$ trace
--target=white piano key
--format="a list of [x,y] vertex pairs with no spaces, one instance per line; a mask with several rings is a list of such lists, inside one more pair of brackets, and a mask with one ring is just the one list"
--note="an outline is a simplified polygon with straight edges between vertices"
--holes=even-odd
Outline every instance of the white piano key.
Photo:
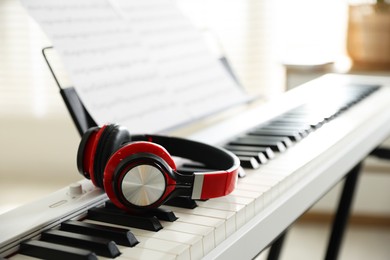
[[248,179],[242,181],[245,183],[251,184],[256,183],[263,186],[267,186],[273,189],[270,192],[274,194],[271,194],[274,199],[275,195],[275,191],[278,195],[286,184],[285,183],[285,176],[275,173],[271,174],[267,172],[261,172],[261,174],[256,174],[248,175]]
[[[188,257],[198,259],[203,256],[203,247],[200,235],[199,236],[162,229],[157,232],[150,231],[133,228],[131,228],[131,231],[135,236],[140,243],[132,248],[144,248],[157,251],[175,255],[179,259],[188,259]],[[129,228],[120,225],[86,219],[85,222],[110,226],[124,228]],[[126,251],[130,252],[131,247]]]
[[211,200],[205,201],[198,201],[197,204],[201,207],[213,209],[215,209],[234,212],[236,216],[236,229],[240,228],[240,227],[246,223],[245,209],[244,205],[237,204],[233,204],[220,202],[213,201],[211,198]]
[[[271,198],[274,198],[279,192],[281,183],[278,179],[272,178],[265,176],[258,176],[254,174],[251,175],[248,175],[248,178],[241,179],[238,185],[239,189],[247,190],[249,190],[244,187],[252,186],[254,185],[258,188],[257,190],[262,192],[271,194]],[[253,189],[248,189],[251,190]]]
[[245,212],[246,222],[250,220],[255,214],[255,201],[253,198],[243,197],[238,196],[233,194],[229,194],[229,195],[212,199],[212,201],[229,203],[233,204],[237,204],[244,205],[245,207]]
[[264,200],[263,193],[258,191],[253,191],[241,190],[237,188],[230,194],[232,195],[236,195],[242,197],[250,198],[255,200],[255,214],[259,213],[263,208],[264,204]]
[[249,175],[245,178],[240,179],[237,186],[240,187],[243,185],[248,184],[255,184],[259,186],[263,192],[271,191],[269,190],[272,189],[277,189],[280,182],[278,179],[270,179],[269,177],[265,176],[258,176],[254,174],[250,175]]
[[239,186],[239,188],[240,190],[250,192],[261,192],[262,204],[262,208],[266,207],[268,205],[277,198],[278,192],[278,191],[277,187],[273,188],[269,188],[263,187],[264,188],[265,192],[262,191],[262,187],[250,184],[243,184]]
[[191,259],[200,259],[203,255],[203,249],[202,236],[185,233],[169,230],[162,229],[157,232],[153,232],[145,230],[138,229],[132,228],[131,230],[138,239],[138,236],[142,236],[161,239],[162,240],[173,241],[184,244],[189,246]]
[[214,236],[215,238],[214,230],[216,230],[212,227],[203,226],[182,222],[171,222],[161,221],[162,225],[163,225],[164,229],[169,230],[198,235],[203,237],[202,241],[204,254],[205,255],[212,250],[215,246],[215,241]]
[[[120,249],[122,253],[123,254],[118,257],[120,259],[132,259],[136,260],[143,259],[151,259],[156,260],[154,259],[165,260],[177,260],[186,259],[173,254],[158,251],[140,247],[134,247],[132,248],[120,248]],[[99,259],[101,259],[100,256]]]
[[140,243],[135,246],[131,248],[132,247],[118,246],[122,254],[121,256],[132,258],[137,254],[137,250],[140,251],[145,250],[153,252],[157,251],[158,252],[164,255],[164,257],[169,257],[173,256],[176,260],[186,260],[191,259],[190,251],[189,246],[176,242],[148,237],[140,236],[136,236]]
[[234,212],[206,208],[198,207],[197,207],[193,209],[177,208],[179,207],[163,206],[175,212],[180,212],[190,214],[216,218],[225,220],[225,224],[226,236],[230,236],[235,230],[236,232],[236,220]]
[[267,205],[276,199],[278,195],[278,190],[271,187],[253,184],[245,183],[241,183],[237,189],[247,191],[257,192],[261,192],[263,194],[261,195],[263,198],[263,207]]
[[210,227],[214,228],[214,235],[215,245],[217,245],[221,243],[226,237],[226,233],[225,224],[224,220],[221,219],[208,217],[189,214],[179,212],[175,212],[175,215],[179,218],[174,222],[180,222],[194,224],[199,226],[203,226]]

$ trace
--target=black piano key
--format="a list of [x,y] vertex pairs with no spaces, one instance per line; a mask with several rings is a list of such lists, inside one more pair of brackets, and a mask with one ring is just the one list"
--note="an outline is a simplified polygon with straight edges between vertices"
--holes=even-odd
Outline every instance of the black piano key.
[[272,149],[268,147],[260,147],[252,146],[234,145],[228,145],[224,146],[225,149],[233,151],[239,151],[256,152],[263,153],[269,160],[274,158],[275,156],[275,155]]
[[[156,217],[157,219],[172,222],[173,222],[178,219],[177,218],[173,212],[174,211],[158,208],[154,208],[156,209],[133,210],[132,210],[131,214],[133,215],[150,218],[151,217]],[[111,201],[107,201],[105,204],[105,208],[119,211],[121,213],[126,214],[126,212],[116,207]]]
[[239,157],[240,156],[245,156],[252,157],[256,159],[258,163],[263,164],[265,164],[268,160],[265,154],[260,152],[242,151],[234,150],[230,150],[232,153]]
[[305,137],[313,131],[313,129],[308,125],[296,124],[298,125],[292,125],[283,123],[279,123],[275,122],[276,123],[271,123],[267,125],[254,129],[256,130],[260,130],[279,131],[296,131],[303,137]]
[[176,197],[169,200],[164,203],[166,205],[173,206],[181,208],[192,209],[196,208],[198,206],[195,200],[192,199],[187,197]]
[[47,242],[56,243],[68,246],[90,250],[94,252],[98,255],[114,258],[120,255],[120,251],[114,241],[107,239],[88,235],[80,234],[58,230],[50,230],[42,233],[41,236],[41,240]]
[[43,241],[33,240],[29,240],[31,241],[21,242],[20,249],[19,253],[25,255],[42,259],[55,260],[70,260],[68,259],[77,260],[93,260],[98,259],[95,253],[91,251],[83,249],[76,248],[68,246],[51,243]]
[[[333,106],[329,107],[325,110],[320,109],[320,111],[315,111],[318,110],[318,107],[311,108],[307,108],[307,110],[298,112],[288,113],[281,118],[304,118],[308,119],[303,121],[310,122],[316,121],[324,123],[334,117],[335,113],[336,115],[344,105],[340,105],[334,104]],[[295,121],[298,122],[302,120],[300,120]]]
[[93,208],[88,210],[87,219],[95,220],[99,221],[131,227],[153,231],[157,231],[163,228],[161,224],[156,217],[144,217],[131,215],[126,213],[117,211],[118,210],[113,210],[102,208]]
[[174,213],[173,211],[159,208],[154,208],[156,209],[152,209],[148,210],[146,214],[152,216],[156,216],[158,219],[170,222],[173,222],[177,220],[178,219]]
[[251,169],[255,169],[259,168],[260,165],[254,157],[246,156],[236,156],[239,158],[241,165],[241,167]]
[[300,141],[303,137],[299,132],[300,131],[278,130],[271,130],[257,129],[259,130],[254,130],[250,132],[248,132],[248,135],[255,135],[268,136],[272,136],[287,137],[296,142]]
[[61,223],[60,229],[64,231],[72,232],[76,233],[101,237],[112,240],[117,244],[125,246],[132,247],[139,243],[133,234],[127,229],[112,227],[105,226],[96,224],[92,224],[78,221],[70,221],[72,220]]
[[282,117],[281,117],[272,121],[272,123],[291,124],[289,123],[297,124],[306,125],[312,128],[317,129],[323,125],[324,121],[324,119],[316,120],[311,120],[294,118]]
[[273,151],[278,152],[284,152],[286,149],[285,145],[282,142],[278,141],[268,141],[256,142],[252,140],[235,140],[230,142],[229,141],[228,145],[250,146],[261,147],[268,147],[272,149]]

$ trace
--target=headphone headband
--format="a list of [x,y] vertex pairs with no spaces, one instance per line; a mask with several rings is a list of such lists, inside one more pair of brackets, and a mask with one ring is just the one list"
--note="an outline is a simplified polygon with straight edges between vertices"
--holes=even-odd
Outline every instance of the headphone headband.
[[171,155],[189,159],[203,164],[210,168],[219,169],[225,169],[223,170],[208,172],[195,172],[193,190],[191,198],[194,199],[207,199],[226,195],[233,191],[237,180],[240,163],[239,159],[230,152],[221,148],[220,148],[203,143],[182,138],[154,135],[132,135],[132,141],[146,141],[158,144],[164,147]]
[[160,145],[164,147],[171,155],[190,159],[204,164],[211,168],[220,169],[226,169],[237,168],[240,164],[238,158],[232,155],[232,153],[224,149],[203,143],[182,138],[156,135],[147,135],[132,135],[131,141],[146,141],[155,143]]

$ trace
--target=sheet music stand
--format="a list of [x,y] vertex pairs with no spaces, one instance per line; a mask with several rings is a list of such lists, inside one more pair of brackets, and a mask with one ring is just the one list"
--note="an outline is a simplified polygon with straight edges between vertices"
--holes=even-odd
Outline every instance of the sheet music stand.
[[[73,87],[65,87],[61,86],[60,82],[53,69],[47,56],[47,51],[53,49],[53,46],[42,48],[42,53],[52,75],[60,91],[59,91],[64,101],[74,123],[81,137],[86,131],[86,130],[92,127],[97,126],[97,124],[87,110],[80,99],[75,88]],[[219,59],[224,66],[228,73],[237,84],[241,86],[228,61],[224,56]]]

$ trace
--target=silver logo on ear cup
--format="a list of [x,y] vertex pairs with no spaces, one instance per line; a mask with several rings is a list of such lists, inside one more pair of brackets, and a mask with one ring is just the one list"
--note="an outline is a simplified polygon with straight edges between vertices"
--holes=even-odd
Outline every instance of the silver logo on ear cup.
[[128,171],[124,177],[121,186],[124,197],[131,203],[138,206],[146,206],[150,205],[154,203],[160,199],[164,192],[166,187],[166,183],[165,179],[161,170],[156,167],[149,165],[138,165]]

